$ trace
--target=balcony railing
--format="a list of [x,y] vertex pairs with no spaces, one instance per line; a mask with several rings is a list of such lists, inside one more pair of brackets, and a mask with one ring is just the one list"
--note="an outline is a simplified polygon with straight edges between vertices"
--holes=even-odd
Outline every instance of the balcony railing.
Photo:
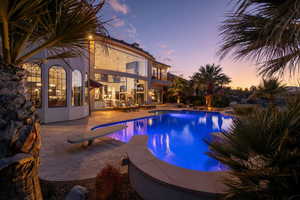
[[151,78],[153,80],[160,80],[167,81],[167,74],[162,74],[160,77],[158,76],[153,75]]

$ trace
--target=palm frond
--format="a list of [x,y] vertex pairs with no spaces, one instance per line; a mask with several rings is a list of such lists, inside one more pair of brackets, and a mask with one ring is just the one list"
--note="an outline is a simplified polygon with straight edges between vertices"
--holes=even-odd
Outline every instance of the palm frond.
[[211,64],[213,65],[206,64],[208,65],[202,66],[200,67],[198,71],[199,72],[194,73],[192,77],[191,78],[194,84],[194,87],[197,88],[205,88],[209,87],[209,85],[216,87],[222,86],[230,83],[231,81],[230,77],[223,73],[222,68],[218,65]]
[[243,59],[255,60],[260,67],[260,73],[264,75],[273,75],[277,73],[280,75],[288,68],[290,72],[298,68],[299,70],[299,65],[297,62],[299,59],[299,50],[300,28],[299,20],[300,18],[300,2],[293,0],[279,0],[275,1],[269,0],[237,0],[237,8],[230,14],[227,17],[220,28],[222,43],[219,53],[221,59],[230,54],[232,54],[236,60]]
[[[88,44],[88,35],[98,33],[103,35],[107,35],[105,25],[101,19],[100,13],[105,1],[83,0],[33,0],[25,0],[21,1],[13,0],[9,1],[5,0],[6,4],[0,5],[0,10],[5,10],[9,25],[9,41],[12,41],[10,46],[11,63],[16,64],[24,63],[29,59],[43,51],[57,51],[60,47],[61,51],[73,52],[68,54],[64,53],[64,57],[68,55],[73,57],[76,53],[79,57],[85,49],[86,51]],[[0,20],[0,24],[5,23],[3,16]],[[4,38],[2,34],[0,38]]]
[[262,83],[260,84],[255,92],[255,95],[258,97],[262,97],[268,99],[273,103],[275,97],[280,95],[286,92],[286,86],[277,78],[272,77],[267,79],[262,79]]

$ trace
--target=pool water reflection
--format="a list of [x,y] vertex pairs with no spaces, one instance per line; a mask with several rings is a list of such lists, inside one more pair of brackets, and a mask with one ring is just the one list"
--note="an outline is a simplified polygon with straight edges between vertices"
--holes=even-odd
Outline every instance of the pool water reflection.
[[220,163],[206,155],[205,153],[209,151],[208,146],[204,141],[205,140],[209,141],[213,138],[211,133],[226,130],[232,125],[232,118],[219,113],[209,112],[179,111],[181,112],[157,113],[157,116],[116,123],[113,124],[125,124],[129,127],[125,129],[114,133],[108,136],[127,143],[135,135],[148,135],[148,149],[159,159],[174,165],[185,168],[190,169],[204,171],[219,171],[224,169]]

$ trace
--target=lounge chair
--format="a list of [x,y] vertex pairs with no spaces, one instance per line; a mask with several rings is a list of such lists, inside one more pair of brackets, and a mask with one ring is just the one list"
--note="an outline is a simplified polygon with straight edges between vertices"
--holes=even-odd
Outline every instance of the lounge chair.
[[128,112],[132,111],[132,108],[128,106],[120,106],[122,107],[118,107],[117,109],[124,112]]
[[140,106],[141,108],[146,109],[155,109],[156,107],[156,105],[154,104],[147,104]]

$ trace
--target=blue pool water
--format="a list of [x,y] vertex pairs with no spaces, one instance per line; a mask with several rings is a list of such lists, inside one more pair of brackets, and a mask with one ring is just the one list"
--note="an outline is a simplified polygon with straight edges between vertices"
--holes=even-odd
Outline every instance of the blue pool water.
[[204,171],[219,171],[224,169],[220,163],[206,155],[205,153],[209,151],[208,145],[203,141],[206,140],[210,141],[213,137],[211,133],[228,129],[232,123],[232,118],[219,113],[211,112],[179,111],[172,111],[168,112],[160,112],[156,113],[156,116],[137,119],[114,123],[114,124],[125,124],[129,127],[125,129],[114,133],[108,136],[123,142],[128,142],[135,135],[148,135],[148,149],[159,159],[174,165],[185,168],[190,169]]

